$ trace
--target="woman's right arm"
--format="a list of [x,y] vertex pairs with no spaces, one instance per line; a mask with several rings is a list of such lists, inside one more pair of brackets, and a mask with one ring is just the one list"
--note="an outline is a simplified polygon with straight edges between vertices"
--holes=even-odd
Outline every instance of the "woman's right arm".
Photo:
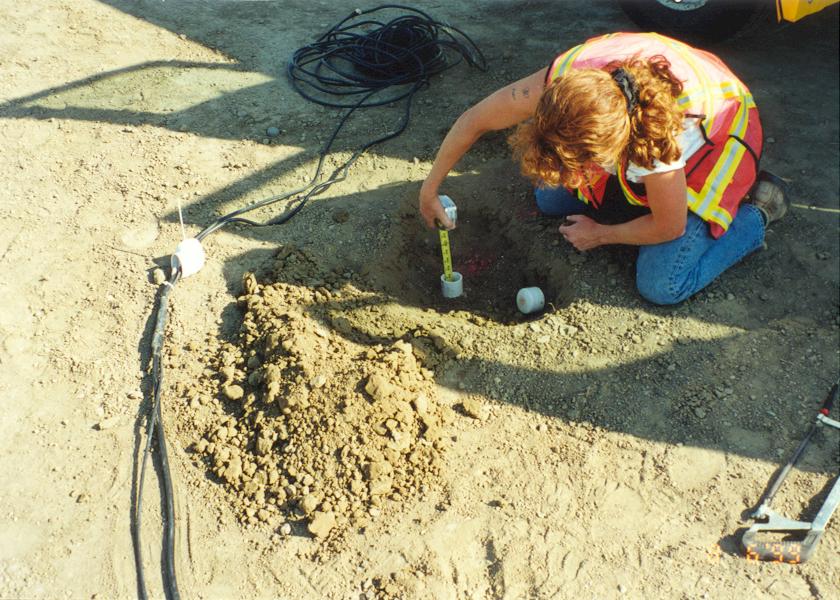
[[438,188],[447,175],[459,160],[483,134],[489,131],[502,130],[522,122],[533,115],[544,88],[544,79],[547,71],[543,69],[495,92],[466,111],[458,118],[442,142],[432,167],[420,190],[420,212],[427,226],[434,227],[436,218],[447,228],[453,228],[438,201]]

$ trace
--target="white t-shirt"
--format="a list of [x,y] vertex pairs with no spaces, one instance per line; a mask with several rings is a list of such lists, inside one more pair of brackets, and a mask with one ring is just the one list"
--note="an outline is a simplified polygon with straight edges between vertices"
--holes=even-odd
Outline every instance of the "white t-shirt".
[[[655,173],[661,173],[676,170],[684,167],[688,159],[705,145],[705,139],[703,135],[697,118],[686,118],[683,122],[683,131],[676,139],[682,152],[679,160],[666,164],[655,160],[653,169],[647,169],[630,162],[627,169],[627,180],[636,183],[641,182],[643,177]],[[616,170],[614,164],[603,167],[609,174],[616,175]]]

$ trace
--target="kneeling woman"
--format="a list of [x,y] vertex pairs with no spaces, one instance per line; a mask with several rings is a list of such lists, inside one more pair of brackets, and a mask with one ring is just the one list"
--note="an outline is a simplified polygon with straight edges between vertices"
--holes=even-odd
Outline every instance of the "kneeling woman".
[[[758,162],[762,147],[762,129],[753,99],[745,85],[715,56],[655,33],[617,33],[594,38],[560,55],[551,65],[492,94],[462,114],[446,136],[420,194],[420,212],[429,227],[437,220],[451,226],[437,199],[439,185],[461,157],[485,132],[519,126],[509,140],[525,174],[535,182],[538,207],[547,215],[568,217],[559,233],[580,251],[608,244],[627,244],[641,247],[637,263],[637,286],[643,297],[657,304],[675,304],[698,292],[728,268],[762,245],[766,225],[784,215],[786,207],[779,180],[769,175],[758,176]],[[626,202],[646,208],[643,215],[620,224],[606,225],[581,214],[603,205],[608,179],[615,175]]]

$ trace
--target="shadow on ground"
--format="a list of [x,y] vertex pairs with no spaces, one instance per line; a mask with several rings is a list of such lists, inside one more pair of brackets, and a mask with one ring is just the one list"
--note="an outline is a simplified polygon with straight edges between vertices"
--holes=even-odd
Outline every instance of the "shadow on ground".
[[[515,180],[515,167],[483,162],[507,153],[500,135],[480,144],[465,164],[467,174],[448,182],[462,206],[464,228],[452,236],[457,258],[477,281],[493,269],[493,282],[475,304],[459,305],[461,324],[480,330],[485,322],[526,327],[511,309],[493,303],[526,283],[550,286],[558,314],[583,301],[610,309],[629,308],[646,318],[678,316],[741,329],[739,334],[711,340],[673,339],[643,358],[561,372],[518,366],[515,360],[478,358],[449,342],[441,351],[441,383],[556,417],[671,443],[680,442],[763,458],[797,439],[836,369],[836,355],[828,359],[831,373],[809,379],[796,396],[786,392],[783,407],[767,407],[768,398],[779,398],[778,384],[755,370],[777,369],[782,359],[807,372],[814,329],[827,325],[836,314],[838,291],[793,244],[796,235],[835,245],[836,215],[828,232],[820,216],[804,215],[778,227],[771,249],[732,269],[699,297],[675,309],[646,306],[634,293],[632,251],[603,248],[584,257],[556,244],[555,224],[534,214],[526,183]],[[165,3],[109,0],[106,4],[220,52],[219,62],[155,61],[95,75],[0,105],[0,118],[70,119],[137,126],[148,125],[214,138],[263,140],[266,125],[284,124],[279,143],[303,147],[306,155],[315,156],[320,144],[305,134],[317,128],[328,132],[338,113],[305,103],[295,95],[282,75],[287,56],[345,13],[307,2],[195,4],[197,10],[175,19]],[[409,210],[417,193],[417,183],[397,183],[362,192],[347,193],[314,203],[283,232],[237,227],[230,231],[260,240],[316,246],[326,268],[341,267],[361,274],[383,302],[446,315],[447,307],[429,301],[437,285],[435,232],[423,232]],[[488,4],[485,20],[468,27],[491,61],[489,76],[462,67],[433,81],[431,90],[422,93],[409,131],[413,139],[388,143],[375,151],[378,159],[407,164],[419,156],[429,160],[447,127],[463,109],[495,88],[546,63],[556,53],[596,33],[631,28],[611,2],[593,4],[585,15],[579,6],[557,3],[557,24],[531,20],[527,41],[518,26],[490,46],[482,45],[481,33],[510,20],[508,2]],[[813,117],[788,108],[812,103],[815,89],[824,89],[824,80],[837,81],[837,53],[822,63],[811,55],[837,48],[836,23],[815,21],[719,48],[721,53],[754,89],[760,106],[766,98],[765,122]],[[280,160],[198,199],[187,212],[208,219],[215,208],[289,175],[301,162],[298,158]],[[399,106],[352,121],[333,150],[348,153],[362,140],[383,133],[398,120]],[[774,148],[776,162],[823,164],[825,141],[792,136]],[[836,208],[836,197],[821,193],[837,180],[836,167],[826,185],[805,177],[793,189],[815,206]],[[779,75],[806,64],[815,68],[813,81],[775,93]],[[232,258],[224,268],[231,287],[239,284],[243,271],[266,259],[263,253]],[[370,342],[398,339],[410,331],[382,334],[374,329],[353,333]],[[195,91],[184,105],[171,104],[165,91],[186,88]],[[332,228],[327,237],[307,241],[307,229],[328,222]],[[826,102],[819,113],[834,122],[824,133],[836,132],[836,102]],[[217,26],[228,18],[249,24],[234,36]],[[456,23],[466,16],[455,7],[439,12]],[[577,350],[594,355],[591,365],[599,365],[597,343]],[[489,201],[500,195],[517,199],[501,206]],[[233,308],[225,313],[229,323],[239,318]],[[827,155],[837,158],[836,135]],[[803,148],[802,156],[792,157],[794,147]],[[491,370],[501,382],[487,382]],[[337,304],[330,311],[350,310]]]

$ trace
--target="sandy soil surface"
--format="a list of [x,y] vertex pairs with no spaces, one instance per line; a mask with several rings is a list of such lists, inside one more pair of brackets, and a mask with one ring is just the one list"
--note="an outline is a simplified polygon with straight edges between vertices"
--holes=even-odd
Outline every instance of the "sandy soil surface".
[[[407,133],[363,156],[344,181],[313,201],[288,225],[262,229],[232,226],[206,240],[206,268],[175,286],[166,348],[163,405],[176,490],[178,575],[185,598],[837,598],[840,579],[840,523],[836,514],[811,562],[799,565],[747,562],[739,549],[740,530],[778,464],[797,446],[838,371],[838,7],[787,28],[767,27],[714,48],[754,91],[768,136],[763,166],[791,180],[794,210],[767,234],[767,248],[732,269],[695,298],[673,309],[650,306],[635,293],[632,249],[607,248],[580,255],[558,240],[555,222],[540,217],[500,134],[481,141],[444,186],[460,207],[461,227],[451,235],[455,264],[466,275],[467,296],[450,307],[437,298],[438,237],[422,228],[413,206],[444,131],[465,107],[590,35],[634,28],[613,2],[466,1],[416,5],[465,30],[488,56],[488,74],[460,65],[419,94]],[[339,114],[297,97],[283,75],[289,55],[357,6],[349,2],[32,1],[0,3],[0,262],[4,275],[0,287],[0,598],[131,598],[137,594],[130,530],[131,480],[149,401],[148,358],[157,278],[182,235],[176,208],[181,201],[190,235],[232,208],[296,187],[311,176],[318,148]],[[790,517],[813,517],[840,462],[838,434],[823,431],[775,502]],[[161,525],[154,473],[149,474],[142,546],[152,597],[161,597]],[[336,144],[339,159],[399,120],[399,106],[359,114]],[[515,290],[525,283],[548,289],[551,311],[527,320],[513,311]]]

